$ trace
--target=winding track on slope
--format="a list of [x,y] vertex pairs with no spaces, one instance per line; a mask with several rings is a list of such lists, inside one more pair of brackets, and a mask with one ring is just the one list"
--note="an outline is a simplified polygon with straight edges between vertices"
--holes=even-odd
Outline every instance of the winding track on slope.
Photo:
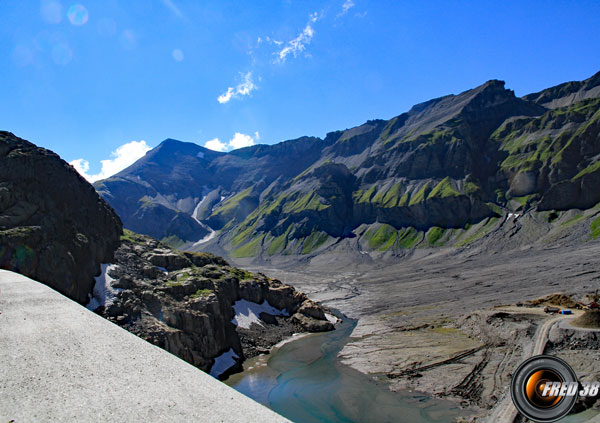
[[[548,340],[548,335],[550,330],[554,324],[563,319],[571,318],[574,316],[559,315],[545,321],[538,329],[535,334],[533,348],[531,354],[524,354],[523,361],[533,356],[543,354],[546,345]],[[518,412],[513,403],[510,395],[507,391],[502,401],[494,410],[487,419],[487,422],[492,423],[513,423],[518,414]]]

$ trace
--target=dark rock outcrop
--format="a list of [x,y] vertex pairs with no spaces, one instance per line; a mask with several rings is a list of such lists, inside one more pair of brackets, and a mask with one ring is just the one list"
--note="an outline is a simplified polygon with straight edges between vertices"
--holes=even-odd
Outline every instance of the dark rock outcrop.
[[[232,349],[239,358],[236,365],[224,375],[240,370],[243,359],[267,351],[273,345],[296,332],[330,330],[334,327],[325,317],[323,308],[292,287],[260,274],[255,274],[229,266],[223,259],[208,253],[178,252],[149,237],[126,231],[122,244],[115,253],[115,261],[106,270],[108,278],[95,289],[96,312],[146,340],[174,354],[205,371],[210,371],[217,357]],[[237,327],[232,323],[235,313],[233,306],[240,299],[260,304],[267,300],[270,305],[300,318],[294,319],[284,316],[264,316],[260,325],[254,323],[248,328]]]
[[94,283],[93,277],[99,273],[101,263],[110,262],[118,245],[122,228],[120,219],[113,210],[73,168],[53,152],[38,147],[7,132],[0,132],[0,267],[18,272],[46,284],[79,303],[86,303]]

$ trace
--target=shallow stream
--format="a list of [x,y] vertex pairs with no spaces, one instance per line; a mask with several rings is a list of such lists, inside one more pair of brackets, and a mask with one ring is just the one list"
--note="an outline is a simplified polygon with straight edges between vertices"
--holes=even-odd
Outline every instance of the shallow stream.
[[247,361],[244,366],[244,372],[231,376],[225,383],[297,423],[328,422],[404,422],[417,423],[450,422],[463,413],[453,402],[435,400],[415,392],[392,393],[385,384],[340,363],[337,356],[349,338],[357,322],[346,317],[335,331],[304,336],[286,343],[268,355],[263,355]]

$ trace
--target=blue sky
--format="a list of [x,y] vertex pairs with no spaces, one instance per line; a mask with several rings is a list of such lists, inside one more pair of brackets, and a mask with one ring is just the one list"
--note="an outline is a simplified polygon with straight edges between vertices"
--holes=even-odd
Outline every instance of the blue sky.
[[564,81],[585,79],[600,69],[600,1],[373,1],[366,0],[292,1],[231,1],[149,0],[145,1],[85,0],[4,1],[0,1],[0,93],[0,127],[60,154],[96,178],[111,174],[168,137],[226,150],[254,143],[273,143],[306,135],[323,137],[327,132],[355,126],[374,118],[391,118],[409,109],[413,104],[446,94],[458,93],[492,79],[502,79],[520,96]]

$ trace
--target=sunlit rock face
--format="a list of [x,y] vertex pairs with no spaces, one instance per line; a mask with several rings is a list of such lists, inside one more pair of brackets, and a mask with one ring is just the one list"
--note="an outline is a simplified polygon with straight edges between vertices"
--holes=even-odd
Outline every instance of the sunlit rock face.
[[[600,201],[600,192],[595,188],[600,181],[600,141],[600,73],[585,81],[564,84],[520,98],[501,81],[493,80],[465,92],[429,100],[390,120],[372,120],[353,128],[332,132],[322,139],[305,137],[272,145],[257,145],[221,154],[190,143],[167,140],[129,168],[95,186],[124,219],[125,227],[191,247],[203,237],[202,226],[211,233],[210,242],[201,242],[193,248],[227,254],[233,259],[282,255],[315,255],[350,245],[361,251],[401,253],[416,246],[464,245],[486,232],[469,228],[495,225],[506,215],[515,211],[587,208]],[[185,219],[196,224],[184,224]]]
[[327,320],[324,309],[290,286],[261,274],[256,274],[230,266],[220,257],[207,253],[191,253],[174,250],[150,237],[125,231],[121,246],[117,249],[113,263],[103,266],[104,273],[98,277],[89,308],[133,333],[187,361],[197,367],[218,377],[224,377],[229,373],[241,370],[241,363],[246,358],[267,352],[269,348],[294,333],[308,331],[324,331],[333,329],[333,323]]

